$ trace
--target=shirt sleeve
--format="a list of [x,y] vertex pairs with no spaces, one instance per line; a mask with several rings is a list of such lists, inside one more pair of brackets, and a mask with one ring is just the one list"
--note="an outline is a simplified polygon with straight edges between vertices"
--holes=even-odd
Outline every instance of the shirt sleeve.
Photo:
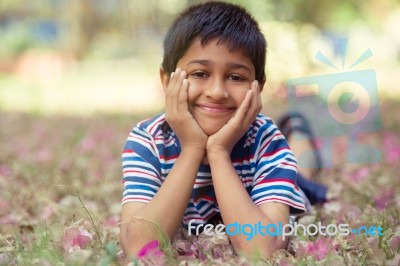
[[157,148],[150,134],[140,127],[136,126],[130,133],[123,150],[122,159],[122,163],[124,191],[123,193],[122,204],[129,202],[141,202],[146,203],[150,202],[161,186],[162,182],[160,176],[160,165]]
[[261,126],[256,137],[256,143],[258,143],[255,153],[256,163],[255,175],[253,181],[253,187],[251,193],[251,197],[254,203],[258,205],[268,202],[279,202],[289,206],[291,214],[299,214],[305,212],[305,206],[299,189],[297,183],[297,162],[284,137],[273,122],[267,122],[265,125]]

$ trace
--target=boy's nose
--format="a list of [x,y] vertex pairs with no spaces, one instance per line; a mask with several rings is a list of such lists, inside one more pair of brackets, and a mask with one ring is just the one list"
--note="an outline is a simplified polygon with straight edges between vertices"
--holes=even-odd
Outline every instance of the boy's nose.
[[206,90],[206,93],[205,93],[207,97],[211,98],[216,101],[219,101],[228,97],[228,92],[225,87],[224,82],[221,80],[212,80],[212,82],[211,82]]

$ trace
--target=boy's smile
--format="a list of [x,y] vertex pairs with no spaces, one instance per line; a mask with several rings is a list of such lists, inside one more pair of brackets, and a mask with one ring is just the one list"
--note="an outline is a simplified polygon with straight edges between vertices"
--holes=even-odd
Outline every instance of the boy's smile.
[[218,104],[207,103],[203,104],[198,104],[194,106],[198,107],[201,110],[205,112],[218,113],[223,113],[230,112],[236,109],[234,108],[228,107]]
[[202,46],[199,39],[195,39],[184,55],[177,63],[177,67],[187,72],[187,80],[189,81],[188,100],[188,109],[202,129],[207,135],[211,135],[215,133],[223,126],[224,126],[235,113],[244,99],[246,93],[250,88],[251,83],[255,78],[255,69],[252,61],[240,51],[230,51],[228,46],[225,43],[214,40],[209,41],[207,45]]

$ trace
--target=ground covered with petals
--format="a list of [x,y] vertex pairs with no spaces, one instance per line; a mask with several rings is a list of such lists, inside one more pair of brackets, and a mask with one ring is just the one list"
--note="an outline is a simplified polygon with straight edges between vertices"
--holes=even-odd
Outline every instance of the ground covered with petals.
[[[125,140],[133,124],[143,118],[127,115],[79,117],[46,116],[15,113],[0,113],[0,265],[120,265],[124,259],[118,242],[120,203],[122,192],[120,155]],[[269,259],[257,258],[253,260],[247,260],[237,255],[226,236],[189,236],[183,228],[172,241],[151,242],[136,258],[132,259],[132,265],[306,265],[398,265],[400,261],[400,110],[398,103],[386,103],[382,105],[383,130],[363,137],[364,141],[379,148],[382,156],[378,163],[360,165],[343,162],[323,171],[320,180],[329,186],[332,200],[322,205],[313,207],[309,215],[300,218],[298,222],[306,225],[319,222],[324,225],[346,223],[352,228],[363,226],[382,226],[383,236],[370,236],[363,234],[350,234],[346,236],[299,235],[292,237],[288,249],[278,251]]]

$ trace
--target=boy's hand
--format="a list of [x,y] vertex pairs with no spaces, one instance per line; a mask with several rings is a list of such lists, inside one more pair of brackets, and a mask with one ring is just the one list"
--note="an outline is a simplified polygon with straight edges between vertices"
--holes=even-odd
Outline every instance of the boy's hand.
[[233,147],[239,139],[243,136],[262,108],[262,104],[258,82],[254,80],[251,85],[251,89],[247,91],[245,98],[233,117],[229,120],[227,124],[222,127],[219,131],[212,135],[208,138],[206,150],[207,152],[207,156],[220,152],[227,152],[229,155],[231,152]]
[[180,142],[182,150],[189,148],[199,149],[205,151],[208,136],[204,133],[189,111],[187,102],[188,96],[189,81],[186,79],[187,73],[178,68],[175,72],[171,73],[171,77],[166,92],[166,111],[165,118],[166,120],[177,136]]

